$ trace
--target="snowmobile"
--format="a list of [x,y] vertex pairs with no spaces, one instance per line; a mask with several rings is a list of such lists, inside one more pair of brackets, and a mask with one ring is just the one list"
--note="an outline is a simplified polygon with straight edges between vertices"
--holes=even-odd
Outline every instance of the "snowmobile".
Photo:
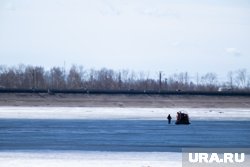
[[186,124],[186,125],[190,124],[189,119],[189,117],[187,113],[183,113],[180,111],[178,112],[177,113],[177,119],[175,123],[177,125],[182,124]]

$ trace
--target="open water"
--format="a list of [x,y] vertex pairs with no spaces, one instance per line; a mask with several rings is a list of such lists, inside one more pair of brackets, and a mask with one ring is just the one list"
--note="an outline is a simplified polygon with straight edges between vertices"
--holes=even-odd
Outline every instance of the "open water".
[[183,125],[167,124],[167,121],[159,120],[79,120],[25,119],[0,119],[0,151],[9,150],[68,150],[91,151],[119,151],[160,152],[175,151],[179,152],[182,148],[197,147],[202,147],[235,148],[250,148],[250,121],[192,121],[190,125]]

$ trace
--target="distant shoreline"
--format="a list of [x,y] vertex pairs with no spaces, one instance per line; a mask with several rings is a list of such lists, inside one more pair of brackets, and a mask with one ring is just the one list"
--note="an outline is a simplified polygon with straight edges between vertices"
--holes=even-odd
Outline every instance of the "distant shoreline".
[[122,107],[133,107],[144,108],[148,107],[167,108],[176,108],[180,107],[197,108],[250,108],[250,96],[222,96],[190,95],[143,95],[139,94],[135,95],[125,94],[69,94],[58,93],[54,94],[42,93],[0,93],[0,106],[28,106],[33,107],[37,106],[54,107]]

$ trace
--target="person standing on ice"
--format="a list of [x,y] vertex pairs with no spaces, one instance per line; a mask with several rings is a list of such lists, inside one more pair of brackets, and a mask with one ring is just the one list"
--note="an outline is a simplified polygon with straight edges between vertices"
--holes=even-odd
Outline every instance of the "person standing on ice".
[[168,124],[172,124],[171,123],[172,116],[171,118],[170,113],[167,118],[168,120]]

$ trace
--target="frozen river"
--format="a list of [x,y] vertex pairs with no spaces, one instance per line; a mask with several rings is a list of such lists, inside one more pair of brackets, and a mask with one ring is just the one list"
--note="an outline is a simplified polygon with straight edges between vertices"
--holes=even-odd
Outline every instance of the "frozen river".
[[[108,167],[112,166],[121,167],[169,167],[171,166],[182,167],[182,157],[181,148],[194,147],[239,147],[250,148],[250,109],[238,108],[230,108],[226,109],[222,108],[105,108],[51,107],[0,107],[0,157],[1,167],[67,167]],[[191,120],[191,125],[187,126],[167,125],[166,116],[170,113],[175,120],[176,111],[184,110],[189,113]]]
[[236,121],[216,120],[208,121],[194,120],[191,125],[168,125],[167,121],[159,120],[97,120],[63,119],[0,119],[0,151],[27,150],[59,150],[98,151],[140,152],[180,152],[181,148],[192,147],[239,147],[250,148],[250,121]]

